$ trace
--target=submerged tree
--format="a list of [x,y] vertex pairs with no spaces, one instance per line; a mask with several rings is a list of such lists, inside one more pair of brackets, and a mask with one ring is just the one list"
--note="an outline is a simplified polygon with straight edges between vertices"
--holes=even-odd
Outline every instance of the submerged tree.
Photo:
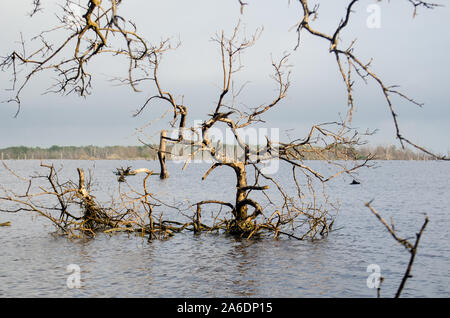
[[7,213],[16,213],[22,211],[28,211],[36,213],[52,222],[60,232],[70,238],[74,238],[87,236],[94,237],[98,232],[109,233],[126,232],[148,235],[149,239],[158,238],[166,238],[172,235],[175,229],[161,219],[155,220],[153,213],[153,207],[158,204],[149,191],[149,178],[157,173],[147,169],[132,170],[128,169],[117,170],[116,175],[134,175],[141,174],[145,175],[142,182],[142,190],[135,189],[127,183],[125,187],[119,187],[117,196],[111,198],[106,204],[98,201],[91,193],[93,180],[91,173],[87,177],[83,169],[77,168],[78,181],[66,180],[62,182],[59,175],[61,171],[53,165],[41,163],[41,167],[48,172],[44,174],[37,174],[27,179],[16,174],[3,162],[4,167],[8,170],[17,178],[17,182],[24,184],[26,189],[25,193],[16,193],[1,186],[3,193],[0,199],[4,204],[0,207],[0,211]]
[[[396,135],[402,146],[409,145],[437,159],[448,159],[431,152],[401,134],[391,95],[396,95],[416,105],[420,104],[392,86],[388,86],[371,68],[371,62],[364,63],[355,52],[354,43],[344,48],[341,43],[342,33],[348,26],[358,0],[348,1],[345,7],[345,13],[333,33],[328,34],[314,27],[314,20],[318,18],[319,4],[312,7],[309,0],[299,0],[301,16],[297,26],[298,44],[295,50],[302,46],[301,36],[305,31],[329,44],[329,52],[335,56],[337,67],[347,90],[347,104],[346,116],[338,121],[313,125],[307,135],[286,143],[267,136],[263,145],[246,140],[244,131],[262,122],[264,114],[275,111],[288,93],[291,69],[288,63],[289,53],[272,62],[273,78],[277,92],[270,102],[243,109],[236,101],[246,86],[235,87],[234,76],[242,67],[244,53],[254,45],[263,30],[258,30],[249,37],[244,36],[238,24],[228,37],[223,30],[213,38],[221,52],[222,85],[215,105],[196,126],[186,126],[190,107],[163,86],[159,76],[162,56],[168,51],[177,48],[167,39],[155,44],[147,42],[134,23],[118,14],[123,0],[90,0],[80,5],[68,0],[62,2],[57,28],[38,34],[40,45],[30,50],[22,39],[22,51],[15,51],[3,58],[0,64],[1,70],[11,72],[14,96],[8,101],[17,103],[17,116],[21,108],[21,96],[31,79],[46,71],[53,71],[56,75],[56,81],[47,92],[86,96],[90,93],[93,74],[89,73],[87,65],[95,62],[94,58],[106,55],[125,58],[128,64],[126,75],[116,80],[138,92],[141,83],[151,81],[158,92],[147,100],[134,115],[142,117],[146,108],[157,100],[166,102],[173,114],[170,126],[160,132],[158,153],[161,169],[158,174],[162,180],[169,176],[166,165],[166,157],[177,158],[180,148],[187,166],[199,153],[213,162],[204,175],[204,180],[218,167],[227,167],[236,177],[235,198],[229,202],[216,200],[207,192],[203,201],[193,203],[188,207],[194,210],[189,222],[181,223],[173,221],[157,222],[153,219],[151,197],[147,189],[147,177],[154,174],[143,168],[118,169],[119,181],[124,182],[128,176],[143,172],[147,173],[143,185],[144,191],[138,198],[120,195],[121,201],[126,202],[120,209],[99,207],[83,185],[81,171],[77,187],[52,186],[55,169],[49,166],[50,174],[47,179],[54,190],[46,190],[45,195],[54,195],[60,204],[59,211],[63,218],[55,219],[46,212],[42,213],[65,231],[75,224],[78,230],[85,231],[122,229],[126,219],[131,216],[135,225],[153,238],[155,229],[165,231],[170,222],[172,232],[189,228],[195,232],[221,230],[249,238],[267,231],[277,237],[281,234],[300,239],[324,237],[332,230],[334,219],[329,213],[330,205],[324,193],[324,199],[318,202],[316,181],[322,191],[328,181],[344,174],[352,175],[359,168],[369,166],[371,155],[361,162],[353,149],[362,144],[364,135],[352,127],[352,116],[356,106],[353,89],[355,75],[364,81],[374,80],[380,88],[392,117],[396,130]],[[274,160],[280,161],[292,170],[292,182],[297,190],[296,198],[290,196],[276,177],[267,172],[267,165]],[[218,213],[210,225],[201,223],[202,206],[212,204],[228,209],[232,217],[219,219]],[[216,144],[210,135],[213,129],[228,129],[233,137],[234,152],[229,152],[229,145]],[[20,209],[39,211],[42,207],[31,205],[30,200],[36,197],[28,192],[21,198],[10,193],[0,199],[26,205]],[[312,167],[304,160],[307,155],[327,161],[335,170],[329,175]],[[408,0],[415,13],[418,8],[435,8],[437,4],[422,1]],[[74,203],[81,207],[81,214],[76,216],[65,212],[67,203]],[[48,34],[62,32],[65,40],[58,44],[52,42]],[[271,205],[265,209],[255,197],[255,193],[262,193]],[[281,200],[281,204],[275,204],[271,194],[266,191],[273,186]],[[41,10],[41,1],[33,1],[32,17]],[[238,1],[242,14],[247,3]],[[82,16],[75,14],[74,6],[83,12]],[[143,218],[138,212],[143,210],[148,217]],[[139,220],[146,220],[150,223],[145,225]],[[169,129],[176,132],[168,134]]]

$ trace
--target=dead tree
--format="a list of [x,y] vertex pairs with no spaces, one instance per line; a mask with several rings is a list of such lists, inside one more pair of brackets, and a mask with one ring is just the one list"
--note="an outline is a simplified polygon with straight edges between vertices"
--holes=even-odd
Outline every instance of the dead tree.
[[[249,237],[265,230],[272,231],[277,236],[286,232],[280,230],[280,226],[291,223],[298,218],[303,218],[301,224],[309,226],[304,234],[298,237],[290,233],[290,237],[304,238],[308,237],[325,236],[331,231],[332,219],[325,209],[314,207],[314,204],[299,207],[280,185],[278,181],[264,173],[264,164],[269,160],[281,160],[293,167],[293,179],[299,178],[295,168],[301,170],[308,183],[308,190],[312,193],[315,201],[315,195],[310,178],[314,177],[324,184],[335,177],[344,173],[349,174],[361,167],[367,166],[371,158],[353,165],[341,164],[334,160],[329,162],[340,168],[336,174],[326,177],[303,163],[303,153],[314,152],[321,160],[331,153],[334,159],[356,160],[348,153],[348,148],[360,144],[359,135],[343,123],[332,123],[314,126],[306,139],[283,144],[268,137],[265,145],[256,147],[246,140],[240,131],[262,121],[262,116],[273,109],[286,97],[290,84],[289,76],[288,55],[283,56],[278,62],[272,62],[274,81],[277,89],[276,94],[270,102],[246,109],[241,109],[236,106],[236,101],[243,89],[234,90],[234,75],[242,69],[243,54],[255,44],[263,30],[258,30],[249,37],[242,36],[239,22],[229,37],[222,31],[212,39],[218,44],[221,53],[220,62],[222,73],[222,86],[213,109],[198,127],[185,127],[188,106],[182,105],[176,101],[173,94],[166,90],[162,90],[158,70],[160,65],[157,56],[153,56],[153,79],[159,94],[150,97],[136,113],[141,115],[152,100],[159,99],[166,101],[173,110],[172,127],[177,127],[173,134],[178,137],[165,137],[167,142],[179,146],[184,146],[185,167],[199,154],[205,154],[214,161],[213,165],[206,171],[202,179],[204,180],[218,167],[228,167],[236,177],[236,193],[234,202],[223,202],[209,199],[195,204],[197,219],[200,214],[202,204],[214,204],[230,208],[233,218],[228,220],[223,220],[223,226],[228,232]],[[270,212],[271,216],[265,216],[261,204],[250,197],[252,192],[261,191],[267,196],[265,192],[270,187],[266,184],[258,184],[262,178],[277,188],[284,201],[280,211]],[[223,147],[214,143],[211,136],[212,129],[219,126],[229,129],[233,135],[235,144],[243,156],[230,155]],[[255,184],[249,184],[247,174],[251,168],[255,172],[256,180]],[[319,141],[325,142],[325,147],[315,146]],[[338,133],[331,131],[329,127],[338,127]],[[298,193],[302,192],[297,181]],[[172,152],[171,157],[176,158],[176,154]],[[208,228],[218,228],[213,225]],[[259,215],[261,221],[257,222]]]
[[[92,77],[96,74],[90,74],[86,65],[95,57],[101,55],[110,55],[125,58],[129,65],[127,76],[118,80],[128,85],[135,91],[139,91],[138,85],[147,80],[154,80],[158,90],[158,95],[152,97],[167,100],[174,108],[174,120],[180,115],[180,128],[184,127],[182,123],[188,111],[183,105],[177,104],[171,94],[161,90],[158,81],[150,76],[152,67],[157,74],[161,54],[172,48],[167,39],[156,45],[151,45],[140,35],[135,24],[119,15],[120,6],[124,1],[112,0],[87,0],[87,6],[79,6],[69,0],[62,0],[62,13],[58,14],[59,23],[57,28],[42,32],[33,39],[41,42],[39,46],[31,47],[21,38],[21,48],[4,57],[0,63],[0,70],[11,72],[13,97],[7,101],[17,103],[17,116],[21,106],[21,94],[32,78],[37,77],[40,73],[52,71],[56,74],[56,81],[46,92],[70,94],[75,93],[86,97],[91,90]],[[314,21],[318,19],[319,5],[311,6],[309,0],[298,0],[301,10],[301,17],[297,26],[298,42],[296,49],[301,46],[301,34],[306,32],[319,39],[329,43],[329,52],[335,56],[339,72],[347,89],[349,106],[343,127],[350,126],[355,105],[353,95],[354,75],[364,81],[373,80],[379,87],[385,99],[394,123],[397,138],[402,147],[409,145],[437,159],[449,159],[444,156],[435,154],[410,140],[401,133],[398,118],[391,96],[395,95],[417,105],[422,105],[398,90],[396,85],[387,85],[371,68],[371,61],[365,63],[355,53],[355,42],[351,43],[349,47],[341,47],[341,35],[351,22],[352,15],[360,0],[351,0],[345,7],[345,13],[333,33],[327,33],[314,27]],[[414,17],[419,8],[430,9],[437,8],[439,4],[427,1],[406,0],[413,8]],[[55,43],[47,39],[47,35],[65,29],[66,36],[62,43]],[[42,4],[40,0],[33,0],[30,17],[42,11]],[[78,7],[84,14],[78,17],[73,8]],[[244,6],[249,4],[239,0],[242,15]],[[139,77],[140,72],[147,73],[149,77]],[[31,72],[25,69],[26,65],[31,66]],[[161,177],[166,176],[162,172]]]
[[[372,157],[360,162],[352,149],[363,143],[364,134],[351,127],[352,115],[356,106],[353,94],[353,75],[365,81],[370,79],[377,83],[389,108],[396,130],[396,135],[402,146],[409,145],[438,159],[449,159],[436,155],[406,138],[401,134],[391,95],[396,95],[420,106],[415,100],[396,90],[396,86],[388,86],[371,68],[371,63],[364,63],[355,53],[354,43],[343,49],[340,40],[342,33],[348,26],[358,0],[349,1],[345,8],[345,14],[333,33],[329,34],[315,28],[313,24],[318,15],[319,5],[311,9],[309,0],[298,0],[302,14],[297,26],[298,42],[297,49],[301,44],[301,33],[307,32],[321,40],[329,42],[329,52],[335,56],[338,70],[346,87],[348,99],[347,115],[340,121],[313,125],[306,136],[287,142],[272,140],[267,137],[265,145],[254,147],[243,138],[241,131],[263,121],[264,115],[277,107],[286,96],[290,85],[289,53],[272,62],[273,76],[277,91],[273,99],[267,103],[243,109],[235,104],[244,87],[235,90],[234,75],[242,68],[241,56],[254,45],[263,30],[258,30],[249,37],[241,36],[239,23],[228,37],[223,30],[213,38],[220,48],[220,59],[223,84],[217,98],[217,102],[198,127],[186,127],[189,107],[177,100],[176,95],[165,89],[159,79],[159,74],[162,55],[173,47],[167,39],[155,45],[149,44],[139,33],[135,25],[117,14],[122,1],[114,0],[107,1],[89,0],[86,7],[80,7],[84,13],[82,17],[78,17],[71,8],[71,1],[66,0],[56,30],[64,29],[67,35],[64,41],[58,44],[48,42],[45,31],[38,35],[41,45],[29,52],[23,40],[21,50],[17,50],[2,59],[0,66],[2,71],[11,71],[14,95],[9,101],[18,104],[17,115],[20,110],[22,92],[29,84],[31,79],[46,71],[56,71],[56,83],[47,92],[74,93],[84,96],[90,94],[92,75],[88,72],[87,65],[95,56],[110,54],[117,57],[124,57],[128,63],[128,71],[125,77],[115,79],[120,83],[128,85],[136,92],[142,83],[151,82],[156,89],[156,94],[147,99],[135,115],[141,115],[154,100],[164,101],[172,111],[173,118],[169,125],[177,132],[169,138],[163,129],[160,133],[158,153],[161,168],[160,179],[167,178],[166,157],[177,158],[170,146],[186,146],[189,150],[185,168],[197,154],[206,154],[215,162],[202,178],[206,179],[218,167],[228,167],[236,177],[236,194],[232,202],[220,202],[210,198],[192,205],[196,208],[192,221],[184,224],[159,221],[159,232],[172,233],[192,226],[198,232],[224,229],[229,232],[250,238],[264,231],[270,231],[276,238],[281,234],[300,239],[326,236],[332,229],[333,219],[323,205],[318,204],[317,193],[313,180],[318,181],[323,189],[328,181],[344,174],[351,175],[360,168],[368,166]],[[264,171],[264,163],[275,158],[292,168],[292,180],[297,188],[297,197],[293,198],[283,188],[279,181]],[[77,196],[78,202],[88,214],[89,226],[94,226],[98,217],[107,223],[101,225],[115,229],[104,209],[98,208],[83,189],[80,176],[78,187],[66,191]],[[236,145],[243,153],[241,157],[230,156],[224,148],[214,143],[210,135],[212,130],[219,127],[230,129]],[[201,207],[206,204],[213,204],[231,209],[232,218],[219,220],[211,225],[200,225]],[[251,195],[255,192],[260,192],[272,201],[267,192],[269,185],[277,190],[282,199],[281,207],[266,210]],[[338,169],[331,174],[313,169],[304,159],[308,156],[324,160]],[[423,1],[408,0],[415,13],[419,7],[434,8],[436,4]],[[137,211],[133,203],[150,197],[146,190],[140,197],[123,201],[133,205],[132,211]],[[41,1],[33,1],[32,16],[41,10]],[[119,172],[119,181],[125,181],[132,168]],[[255,182],[250,185],[248,177],[251,171],[254,175]],[[14,201],[14,196],[4,196],[5,200]],[[322,203],[329,205],[326,194]],[[239,1],[242,10],[247,3]],[[31,203],[27,200],[18,202],[26,205]],[[290,232],[284,231],[282,227],[290,227]],[[31,70],[24,74],[27,66],[31,66]],[[151,229],[156,224],[151,217]],[[32,211],[39,207],[28,206]],[[63,201],[60,208],[63,214]]]
[[[27,179],[17,175],[3,163],[5,168],[14,175],[19,183],[23,183],[24,193],[15,193],[0,186],[3,193],[0,196],[0,212],[9,213],[17,213],[23,211],[35,213],[47,219],[54,224],[58,232],[70,238],[85,237],[94,237],[99,233],[113,234],[119,232],[136,233],[140,235],[148,235],[149,239],[165,239],[182,230],[174,225],[172,221],[163,220],[161,215],[157,219],[153,213],[153,208],[161,202],[149,192],[149,178],[159,174],[145,168],[132,170],[130,167],[118,169],[115,174],[119,176],[119,186],[116,196],[106,202],[98,202],[91,190],[91,178],[87,178],[83,169],[77,169],[78,178],[77,183],[71,180],[61,181],[59,175],[60,170],[51,165],[41,163],[41,168],[46,170],[47,174],[38,174]],[[126,176],[144,175],[141,190],[135,189],[126,182]],[[187,224],[183,229],[191,225]]]

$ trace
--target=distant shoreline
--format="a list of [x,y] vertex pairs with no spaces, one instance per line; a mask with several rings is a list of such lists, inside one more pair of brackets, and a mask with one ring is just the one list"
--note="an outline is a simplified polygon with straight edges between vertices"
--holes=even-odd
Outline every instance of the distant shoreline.
[[[53,146],[48,148],[19,146],[0,149],[0,159],[3,160],[147,160],[151,161],[158,160],[157,149],[156,145],[152,147],[146,146],[94,146]],[[409,149],[401,149],[394,146],[377,146],[375,147],[363,147],[356,149],[350,149],[356,159],[364,160],[370,155],[375,155],[374,160],[413,160],[420,161],[434,159],[423,153],[413,151]],[[312,153],[305,152],[305,160],[324,160],[324,158],[319,158]],[[331,150],[326,159],[333,160],[333,154]],[[169,155],[167,160],[171,160]],[[226,146],[231,148],[234,146]]]

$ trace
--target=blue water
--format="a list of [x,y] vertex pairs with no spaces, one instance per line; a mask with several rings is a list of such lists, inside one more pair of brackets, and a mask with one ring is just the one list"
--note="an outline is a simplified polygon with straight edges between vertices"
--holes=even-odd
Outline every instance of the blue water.
[[[0,223],[11,220],[12,227],[0,227],[0,297],[376,297],[376,290],[368,288],[366,281],[370,273],[366,271],[369,264],[378,264],[384,279],[381,290],[382,297],[393,297],[409,260],[409,253],[395,241],[363,204],[373,199],[373,205],[387,221],[392,219],[400,236],[413,239],[423,223],[425,212],[431,220],[423,235],[412,273],[403,292],[402,297],[450,297],[450,181],[450,164],[443,162],[381,161],[376,163],[376,168],[360,170],[357,177],[362,183],[356,186],[348,185],[353,179],[345,175],[332,181],[326,186],[330,201],[339,201],[340,207],[334,231],[328,238],[316,242],[268,238],[248,241],[215,234],[196,236],[189,232],[179,234],[169,240],[148,242],[145,238],[125,234],[101,235],[91,240],[72,240],[51,234],[56,230],[48,221],[29,212],[10,214],[0,213]],[[192,164],[184,172],[181,165],[169,163],[171,178],[162,182],[156,178],[151,182],[151,191],[157,196],[171,203],[189,199],[191,203],[204,199],[233,200],[236,180],[227,168],[216,169],[204,182],[200,179],[208,168],[208,164]],[[158,168],[156,162],[132,161],[54,161],[55,165],[63,167],[61,175],[75,178],[77,166],[94,171],[94,194],[100,199],[106,199],[105,193],[114,193],[118,184],[112,171],[121,166]],[[26,177],[42,170],[38,161],[6,161],[7,165],[21,176]],[[26,191],[26,186],[1,166],[0,171],[0,186],[18,191]],[[70,263],[80,266],[81,289],[68,289],[66,282],[69,274],[65,269]],[[295,190],[288,181],[291,171],[282,169],[277,176],[290,192]],[[324,172],[329,169],[325,162],[316,161],[309,164]],[[156,213],[172,213],[159,206]]]

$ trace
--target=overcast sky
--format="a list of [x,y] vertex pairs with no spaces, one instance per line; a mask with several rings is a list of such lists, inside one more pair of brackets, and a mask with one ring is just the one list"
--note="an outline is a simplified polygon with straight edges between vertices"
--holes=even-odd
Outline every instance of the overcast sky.
[[[291,52],[292,84],[286,100],[265,117],[267,128],[295,129],[298,134],[306,132],[313,123],[337,120],[346,110],[346,91],[338,72],[335,61],[324,41],[304,35],[302,45],[297,51],[293,51],[298,36],[291,28],[300,20],[301,10],[297,1],[277,0],[247,0],[249,5],[241,17],[237,0],[168,0],[160,1],[126,0],[121,7],[121,15],[133,19],[141,32],[151,42],[170,37],[181,40],[181,48],[166,55],[160,69],[163,85],[178,95],[182,95],[190,110],[190,121],[201,119],[212,110],[219,94],[218,86],[222,80],[217,45],[209,39],[222,29],[229,33],[240,18],[247,34],[264,25],[264,31],[257,44],[243,56],[244,70],[235,78],[239,83],[250,82],[240,101],[247,105],[257,105],[268,101],[273,96],[275,87],[271,79],[271,56],[278,59],[285,52]],[[394,99],[402,131],[405,136],[435,151],[446,153],[450,150],[450,93],[449,86],[450,62],[448,56],[450,49],[450,7],[428,10],[420,10],[417,18],[412,18],[413,9],[406,0],[380,3],[381,28],[368,28],[367,21],[371,13],[366,10],[375,0],[363,0],[355,6],[355,15],[343,37],[345,43],[357,39],[355,52],[365,61],[374,58],[373,69],[388,84],[399,84],[403,92],[426,105],[422,108]],[[111,60],[97,60],[89,66],[98,76],[94,78],[94,93],[86,99],[73,96],[41,95],[49,77],[36,78],[25,91],[22,98],[23,108],[18,117],[13,118],[16,111],[15,104],[0,103],[0,148],[18,145],[47,147],[53,145],[139,145],[135,131],[167,111],[167,106],[154,105],[136,119],[131,115],[154,90],[151,86],[137,94],[127,87],[114,87],[107,79],[114,74]],[[43,0],[45,11],[31,19],[26,15],[31,9],[32,0],[1,0],[0,5],[0,41],[0,55],[5,56],[17,47],[21,31],[25,39],[29,39],[42,30],[56,25],[53,5],[57,0]],[[357,84],[356,101],[358,108],[353,125],[362,129],[379,129],[378,134],[370,139],[374,144],[396,144],[392,119],[388,108],[377,85]],[[321,2],[318,20],[313,25],[331,33],[345,13],[346,0],[326,0]],[[0,72],[0,97],[2,101],[11,97],[7,89],[10,85],[8,75]]]

